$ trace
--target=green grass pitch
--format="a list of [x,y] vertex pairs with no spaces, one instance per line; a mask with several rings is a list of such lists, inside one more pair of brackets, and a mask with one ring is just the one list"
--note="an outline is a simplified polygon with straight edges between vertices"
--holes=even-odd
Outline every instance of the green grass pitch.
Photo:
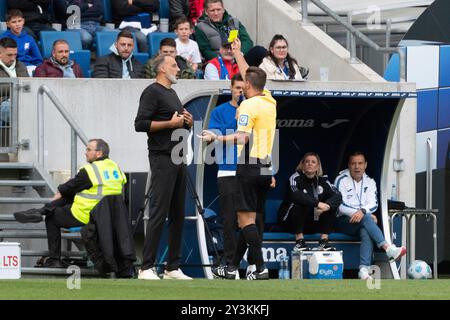
[[381,280],[380,289],[368,289],[365,281],[357,280],[283,280],[251,281],[239,280],[235,281],[219,280],[196,279],[192,281],[184,281],[164,280],[158,281],[98,279],[81,279],[81,288],[68,290],[66,279],[46,279],[25,278],[18,280],[0,280],[0,299],[4,300],[37,299],[62,299],[66,300],[81,299],[131,299],[136,300],[147,299],[178,300],[182,299],[197,300],[206,300],[210,299],[221,300],[270,300],[343,299],[450,299],[450,280]]

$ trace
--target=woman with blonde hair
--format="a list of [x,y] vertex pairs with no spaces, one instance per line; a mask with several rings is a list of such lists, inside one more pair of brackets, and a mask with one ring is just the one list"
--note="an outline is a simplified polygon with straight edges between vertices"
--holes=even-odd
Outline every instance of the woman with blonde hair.
[[294,233],[296,237],[296,243],[294,247],[294,251],[303,251],[307,249],[304,238],[304,233],[316,233],[317,231],[321,233],[318,249],[327,251],[332,249],[328,243],[328,236],[332,231],[334,227],[335,217],[335,212],[342,201],[341,194],[328,180],[323,174],[322,168],[319,155],[313,152],[308,152],[304,156],[297,167],[295,173],[290,177],[287,192],[278,212],[278,217],[280,225],[288,232]]

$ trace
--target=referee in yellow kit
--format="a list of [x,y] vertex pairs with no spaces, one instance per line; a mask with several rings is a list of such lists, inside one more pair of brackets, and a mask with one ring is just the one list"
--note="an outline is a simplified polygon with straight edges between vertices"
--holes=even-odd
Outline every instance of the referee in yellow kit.
[[202,139],[209,142],[214,141],[221,143],[237,143],[239,157],[236,175],[237,179],[237,211],[240,230],[235,253],[231,265],[219,267],[212,270],[216,276],[227,279],[235,279],[241,261],[248,246],[249,254],[253,254],[253,259],[256,263],[256,270],[246,276],[248,280],[265,280],[270,278],[262,256],[262,240],[255,225],[256,212],[263,212],[267,193],[274,180],[272,174],[271,155],[275,133],[276,123],[276,103],[269,91],[264,89],[266,81],[266,74],[262,69],[255,67],[249,67],[242,54],[240,40],[236,39],[232,45],[232,51],[244,80],[244,93],[247,99],[241,103],[238,112],[238,127],[236,133],[224,136],[219,136],[207,130],[202,131]]

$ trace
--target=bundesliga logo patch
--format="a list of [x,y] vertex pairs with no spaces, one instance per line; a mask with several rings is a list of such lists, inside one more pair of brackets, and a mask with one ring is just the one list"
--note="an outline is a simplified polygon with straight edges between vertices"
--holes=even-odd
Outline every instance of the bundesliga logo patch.
[[239,118],[239,122],[238,124],[242,126],[246,126],[248,123],[248,116],[246,115],[241,115]]

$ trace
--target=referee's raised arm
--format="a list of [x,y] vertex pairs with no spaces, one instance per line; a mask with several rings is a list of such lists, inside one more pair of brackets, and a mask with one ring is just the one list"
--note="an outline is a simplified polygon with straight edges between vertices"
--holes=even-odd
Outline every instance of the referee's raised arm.
[[249,67],[248,63],[246,61],[242,52],[241,51],[241,41],[237,37],[231,45],[232,49],[232,53],[235,59],[239,69],[239,71],[244,81],[245,81],[246,72]]

